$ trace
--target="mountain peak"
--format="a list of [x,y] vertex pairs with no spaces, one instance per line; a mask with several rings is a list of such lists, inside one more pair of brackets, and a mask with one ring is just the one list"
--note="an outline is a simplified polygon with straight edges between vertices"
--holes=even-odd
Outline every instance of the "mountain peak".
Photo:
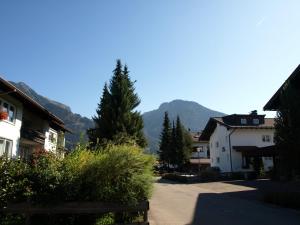
[[222,116],[226,114],[218,112],[205,107],[196,102],[192,101],[189,101],[178,99],[172,101],[163,103],[157,109],[143,114],[144,124],[144,128],[145,134],[149,142],[150,149],[154,152],[158,150],[159,137],[162,127],[164,112],[167,111],[169,115],[170,121],[175,120],[177,116],[179,116],[183,125],[184,125],[186,129],[190,129],[192,131],[198,131],[203,130],[206,124],[210,117]]

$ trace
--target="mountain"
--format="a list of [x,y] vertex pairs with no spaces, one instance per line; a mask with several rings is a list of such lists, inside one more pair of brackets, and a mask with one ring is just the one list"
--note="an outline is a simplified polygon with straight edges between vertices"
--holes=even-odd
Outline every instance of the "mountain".
[[[175,100],[170,102],[161,104],[159,108],[155,110],[147,112],[142,115],[144,122],[144,132],[148,142],[150,151],[154,153],[158,150],[159,138],[161,132],[163,119],[165,111],[168,111],[171,121],[176,119],[177,115],[179,115],[184,126],[192,131],[199,131],[203,129],[210,117],[221,116],[226,115],[223,113],[211,110],[195,102],[180,100]],[[72,112],[69,106],[40,95],[23,82],[14,83],[16,82],[10,82],[19,89],[32,98],[48,110],[63,120],[67,128],[71,129],[73,134],[67,133],[66,136],[66,147],[72,149],[80,140],[81,134],[83,134],[85,139],[87,139],[86,130],[94,126],[94,124],[92,120],[88,118]]]
[[22,82],[15,83],[10,81],[10,82],[23,92],[36,101],[52,113],[57,116],[64,121],[66,127],[70,129],[73,133],[66,133],[66,147],[70,149],[74,147],[80,140],[81,135],[83,134],[83,138],[87,139],[85,131],[89,128],[93,127],[94,125],[93,121],[89,119],[78,114],[72,112],[69,106],[63,104],[49,99],[36,93],[35,91],[26,84]]
[[177,115],[180,117],[182,123],[186,129],[190,129],[192,131],[198,131],[203,130],[206,124],[210,117],[224,116],[225,114],[220,112],[214,111],[203,106],[195,102],[191,101],[175,100],[170,102],[161,104],[159,108],[155,110],[147,112],[143,114],[144,126],[144,132],[146,137],[148,141],[149,147],[151,152],[156,152],[159,147],[159,137],[161,132],[164,114],[167,110],[171,121],[176,119]]

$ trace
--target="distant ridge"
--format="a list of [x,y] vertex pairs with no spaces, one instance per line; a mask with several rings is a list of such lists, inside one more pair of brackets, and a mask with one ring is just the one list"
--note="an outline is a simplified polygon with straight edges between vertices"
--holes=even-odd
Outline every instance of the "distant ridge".
[[92,120],[72,112],[70,107],[66,105],[56,101],[54,101],[37,93],[24,82],[20,82],[16,83],[11,81],[10,82],[23,92],[36,101],[52,113],[57,116],[64,121],[66,127],[72,130],[73,134],[67,133],[66,136],[66,148],[73,148],[80,140],[81,133],[83,134],[83,138],[87,139],[86,134],[86,129],[93,127],[94,124]]
[[224,116],[226,114],[216,111],[212,110],[203,106],[196,102],[191,101],[179,100],[173,100],[173,101],[161,104],[158,109],[147,112],[143,114],[144,126],[144,132],[149,144],[150,151],[155,153],[158,149],[159,143],[159,136],[162,128],[162,124],[165,111],[168,111],[171,120],[175,120],[178,114],[180,116],[182,123],[186,129],[190,129],[192,131],[198,131],[203,130],[205,126],[210,117]]
[[[198,131],[203,129],[210,117],[224,116],[226,114],[212,110],[192,101],[178,100],[172,100],[174,101],[163,103],[161,104],[158,109],[147,112],[142,115],[144,122],[144,132],[148,142],[150,151],[153,153],[157,152],[159,144],[159,136],[161,131],[164,112],[168,110],[171,121],[175,119],[177,115],[179,115],[184,126],[192,131]],[[86,130],[94,126],[94,124],[92,120],[88,118],[72,112],[70,107],[57,101],[52,100],[39,94],[26,84],[23,82],[10,82],[19,89],[32,98],[56,116],[63,120],[67,128],[71,129],[73,132],[72,134],[66,133],[66,147],[71,149],[80,141],[81,133],[84,137],[87,141]]]

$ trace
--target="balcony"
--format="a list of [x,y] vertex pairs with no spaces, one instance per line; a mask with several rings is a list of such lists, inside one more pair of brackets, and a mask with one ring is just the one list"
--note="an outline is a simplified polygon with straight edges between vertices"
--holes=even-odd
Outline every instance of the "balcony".
[[21,138],[27,139],[31,141],[36,142],[36,143],[44,145],[45,141],[45,134],[40,131],[30,128],[26,127],[22,127],[21,130]]

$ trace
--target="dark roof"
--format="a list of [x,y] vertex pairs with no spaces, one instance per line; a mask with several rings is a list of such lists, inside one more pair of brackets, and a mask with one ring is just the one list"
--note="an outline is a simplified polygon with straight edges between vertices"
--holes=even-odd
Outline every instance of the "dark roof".
[[25,104],[29,106],[30,106],[30,110],[35,111],[39,116],[48,120],[56,127],[65,131],[72,132],[67,128],[66,128],[63,121],[59,118],[53,114],[37,102],[20,90],[12,84],[1,77],[0,78],[0,91],[1,89],[0,95],[0,97],[2,92],[3,92],[17,99],[25,105]]
[[[220,124],[228,128],[229,129],[274,129],[274,125],[275,123],[274,118],[264,118],[264,123],[263,123],[256,125],[235,125],[229,124],[224,121],[228,116],[224,116],[226,117],[214,117],[210,118],[200,137],[200,140],[204,141],[205,140],[209,140],[217,125],[218,124]],[[236,116],[240,117],[247,116],[249,115],[238,114],[228,115],[230,116]]]
[[300,63],[298,66],[289,77],[282,85],[263,108],[265,110],[273,111],[277,111],[279,107],[280,103],[280,96],[282,93],[291,82],[295,84],[299,90],[300,88]]

